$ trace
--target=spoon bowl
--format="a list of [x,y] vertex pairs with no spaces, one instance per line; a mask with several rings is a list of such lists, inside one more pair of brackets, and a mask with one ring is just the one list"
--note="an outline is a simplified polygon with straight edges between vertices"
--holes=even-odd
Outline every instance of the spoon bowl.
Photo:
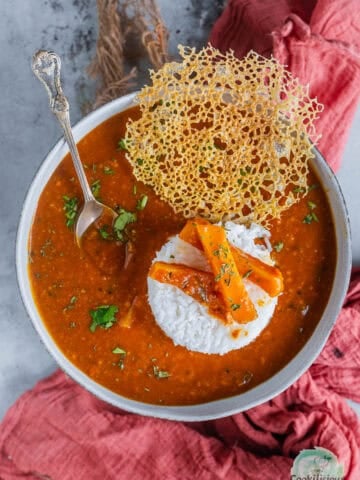
[[108,225],[108,224],[112,225],[117,216],[118,216],[116,212],[109,207],[103,204],[95,199],[91,199],[85,202],[76,222],[75,231],[76,241],[80,247],[82,237],[92,224],[98,223],[100,225],[104,224]]
[[69,111],[69,103],[62,90],[60,73],[61,67],[61,62],[60,58],[55,52],[46,50],[40,50],[34,54],[32,61],[32,69],[34,73],[45,87],[49,96],[51,110],[58,120],[63,130],[65,140],[67,141],[76,172],[84,195],[84,205],[77,219],[75,227],[75,234],[77,245],[81,246],[81,239],[90,226],[100,219],[100,217],[105,216],[108,223],[112,224],[118,215],[114,210],[98,201],[94,196],[88,182],[78,151],[72,132]]

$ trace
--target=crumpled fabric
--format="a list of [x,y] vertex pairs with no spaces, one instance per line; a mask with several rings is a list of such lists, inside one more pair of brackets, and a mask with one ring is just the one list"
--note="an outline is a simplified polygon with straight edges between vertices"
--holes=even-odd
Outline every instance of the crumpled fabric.
[[[174,422],[131,414],[100,401],[59,371],[41,381],[10,408],[0,426],[0,480],[26,479],[97,480],[115,479],[248,480],[289,479],[293,460],[300,450],[318,446],[331,450],[343,465],[346,480],[360,480],[360,421],[344,398],[360,401],[360,348],[360,270],[353,273],[345,303],[327,343],[320,356],[306,373],[288,389],[270,401],[242,413],[218,420],[195,423]],[[320,147],[333,169],[338,167],[347,133],[359,94],[359,43],[360,21],[357,0],[306,0],[230,0],[226,9],[214,27],[210,39],[215,47],[225,50],[231,47],[240,57],[251,48],[267,56],[271,52],[302,80],[310,84],[311,93],[325,104],[325,111],[317,127],[323,135]]]
[[233,416],[211,421],[195,423],[175,422],[137,415],[122,411],[99,400],[60,371],[41,381],[31,390],[23,395],[8,411],[0,427],[0,476],[1,480],[30,479],[76,480],[139,479],[260,480],[289,479],[293,459],[301,450],[320,446],[331,450],[343,464],[347,480],[358,480],[360,476],[360,422],[356,414],[348,405],[344,396],[358,401],[360,397],[360,383],[355,380],[360,368],[359,340],[360,334],[360,271],[354,273],[346,301],[325,348],[312,367],[284,392],[268,402]]

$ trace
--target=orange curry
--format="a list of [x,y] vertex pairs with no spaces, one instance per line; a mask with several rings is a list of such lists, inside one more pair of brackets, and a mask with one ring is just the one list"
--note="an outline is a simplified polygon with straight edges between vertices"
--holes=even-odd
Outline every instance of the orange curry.
[[[96,128],[79,143],[79,151],[95,195],[110,206],[136,214],[136,221],[129,223],[131,246],[112,241],[105,229],[88,233],[82,251],[75,244],[73,226],[76,210],[80,208],[81,194],[70,157],[63,160],[42,192],[33,224],[29,244],[29,274],[36,303],[49,332],[66,357],[95,381],[124,396],[147,403],[173,405],[194,404],[231,396],[245,391],[264,381],[283,368],[308,340],[320,318],[330,293],[334,274],[336,249],[332,218],[325,194],[313,173],[308,178],[309,191],[305,198],[285,212],[280,221],[275,221],[271,228],[273,251],[272,255],[284,278],[284,292],[279,298],[275,313],[267,328],[248,346],[221,356],[196,353],[175,345],[157,326],[147,301],[147,275],[155,254],[171,235],[178,234],[185,224],[185,219],[176,214],[145,185],[135,180],[123,150],[118,148],[118,142],[124,135],[128,117],[138,118],[139,111],[135,108],[114,116]],[[101,326],[94,325],[94,312],[101,306],[112,306],[109,321]],[[128,314],[131,308],[131,322]]]

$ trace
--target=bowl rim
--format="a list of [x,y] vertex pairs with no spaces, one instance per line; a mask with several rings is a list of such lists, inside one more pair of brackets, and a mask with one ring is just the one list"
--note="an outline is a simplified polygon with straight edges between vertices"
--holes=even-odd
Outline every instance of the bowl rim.
[[[320,353],[334,325],[346,294],[351,272],[351,242],[349,217],[342,192],[336,177],[318,149],[314,148],[315,158],[310,162],[316,173],[321,179],[332,210],[333,221],[335,229],[337,256],[334,279],[328,303],[317,326],[306,344],[289,363],[273,376],[264,382],[243,393],[222,399],[195,405],[175,406],[154,405],[130,399],[114,392],[94,381],[74,365],[62,352],[46,328],[37,309],[31,293],[31,288],[28,272],[28,239],[39,196],[51,175],[68,151],[65,141],[62,137],[46,156],[32,180],[24,201],[19,221],[16,242],[16,268],[18,285],[23,303],[33,325],[45,347],[61,369],[75,381],[97,397],[117,407],[133,413],[172,420],[191,421],[209,420],[231,415],[249,409],[275,397],[290,386],[305,372]],[[136,92],[114,100],[87,115],[73,127],[74,136],[76,143],[98,125],[114,115],[135,105]]]

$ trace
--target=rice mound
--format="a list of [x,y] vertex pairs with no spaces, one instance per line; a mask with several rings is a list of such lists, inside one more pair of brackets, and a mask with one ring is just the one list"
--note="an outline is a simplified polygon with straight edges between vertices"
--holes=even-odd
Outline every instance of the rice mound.
[[[207,308],[196,301],[177,287],[156,281],[148,276],[148,300],[156,321],[165,334],[173,340],[174,344],[183,346],[190,350],[210,354],[224,354],[232,350],[242,348],[254,340],[268,324],[274,312],[277,302],[277,297],[272,298],[262,289],[248,280],[244,279],[245,286],[258,314],[258,318],[246,324],[241,325],[236,322],[226,325],[208,313]],[[269,239],[270,233],[264,228],[256,224],[251,224],[250,228],[227,221],[224,226],[227,234],[228,241],[235,246],[269,264],[273,264],[270,256],[271,248]],[[165,244],[157,254],[154,261],[162,261],[168,263],[179,263],[203,270],[210,271],[210,267],[203,253],[196,248],[174,236]],[[266,246],[253,243],[256,238],[264,238]]]

